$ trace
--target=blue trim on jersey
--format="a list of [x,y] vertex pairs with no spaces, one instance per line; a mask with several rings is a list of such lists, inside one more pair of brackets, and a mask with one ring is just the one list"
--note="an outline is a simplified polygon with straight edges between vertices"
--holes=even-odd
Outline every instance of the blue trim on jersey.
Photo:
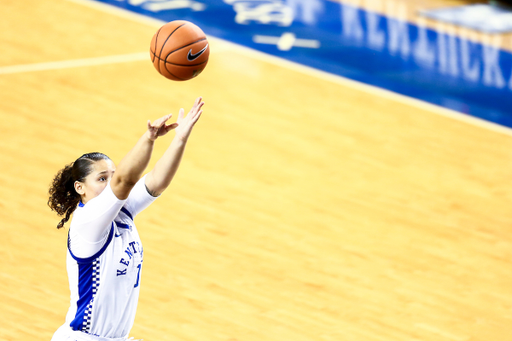
[[130,212],[124,207],[122,207],[121,210],[121,212],[125,213],[132,221],[134,220]]
[[68,251],[78,265],[78,284],[79,298],[77,302],[77,309],[74,320],[69,324],[73,330],[84,331],[88,330],[90,321],[87,321],[90,311],[94,296],[97,291],[97,282],[95,285],[94,281],[99,279],[98,271],[95,271],[95,266],[99,266],[97,260],[106,249],[112,240],[114,233],[114,222],[112,222],[111,228],[106,243],[97,253],[90,257],[84,258],[76,257],[72,252],[70,248],[70,238],[68,233]]
[[82,331],[84,326],[84,321],[85,313],[87,309],[93,298],[93,274],[94,262],[88,263],[78,263],[79,271],[79,282],[78,286],[79,290],[79,298],[77,302],[77,309],[74,320],[70,323],[70,327],[74,330]]
[[130,229],[130,225],[126,224],[116,221],[117,222],[115,222],[118,227],[121,228],[126,229]]
[[70,254],[75,260],[79,265],[82,264],[92,264],[92,261],[98,257],[103,253],[110,243],[113,238],[114,232],[114,222],[112,222],[111,229],[109,233],[109,235],[105,244],[97,253],[92,256],[87,258],[83,258],[77,257],[72,253],[70,246],[70,238],[68,233],[68,250]]
[[82,204],[84,203],[80,200],[78,206],[80,207],[84,207],[85,205],[86,204]]

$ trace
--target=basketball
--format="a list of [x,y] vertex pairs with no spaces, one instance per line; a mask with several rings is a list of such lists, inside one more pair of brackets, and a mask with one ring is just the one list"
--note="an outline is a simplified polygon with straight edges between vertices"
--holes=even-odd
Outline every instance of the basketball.
[[170,80],[179,81],[185,81],[193,78],[197,76],[203,71],[207,64],[209,56],[209,45],[205,34],[199,27],[190,22],[182,20],[176,20],[163,25],[154,35],[151,42],[150,51],[150,55],[154,66],[159,73]]

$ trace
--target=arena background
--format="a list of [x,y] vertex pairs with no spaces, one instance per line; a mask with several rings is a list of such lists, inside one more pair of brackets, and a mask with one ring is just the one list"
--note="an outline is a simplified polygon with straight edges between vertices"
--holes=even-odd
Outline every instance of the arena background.
[[[55,172],[85,152],[102,151],[118,162],[144,131],[146,121],[191,106],[197,96],[205,97],[205,112],[192,135],[180,170],[169,190],[137,218],[145,254],[138,313],[131,335],[146,340],[296,341],[344,340],[511,340],[512,308],[512,209],[512,136],[511,131],[512,35],[507,29],[509,9],[504,2],[444,0],[242,1],[143,1],[24,0],[0,3],[0,41],[4,51],[0,56],[0,229],[3,242],[0,251],[0,340],[48,340],[63,322],[70,301],[65,264],[67,231],[55,229],[59,218],[46,207],[48,186]],[[208,35],[211,51],[209,65],[198,78],[185,82],[172,82],[157,74],[148,56],[151,37],[163,23],[179,18],[196,22]],[[493,21],[478,21],[478,10],[454,24],[431,16],[448,7],[455,13],[466,5],[488,5]],[[158,142],[151,166],[164,151],[172,137]]]

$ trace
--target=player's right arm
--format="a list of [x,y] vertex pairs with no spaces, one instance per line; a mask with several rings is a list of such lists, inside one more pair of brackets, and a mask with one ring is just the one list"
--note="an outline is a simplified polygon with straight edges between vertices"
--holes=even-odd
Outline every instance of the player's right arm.
[[184,109],[180,109],[177,122],[176,135],[168,148],[155,165],[154,169],[148,173],[145,183],[149,192],[154,196],[159,196],[170,184],[176,173],[181,161],[187,142],[192,130],[202,113],[202,107],[204,104],[202,97],[198,97],[195,101],[193,106],[189,113],[185,116],[184,113]]
[[158,137],[166,134],[177,126],[176,124],[167,125],[166,123],[172,115],[168,114],[152,123],[148,121],[147,126],[147,130],[136,144],[120,162],[112,178],[110,185],[115,196],[121,200],[128,198],[131,190],[141,177],[149,162],[153,151],[154,142]]

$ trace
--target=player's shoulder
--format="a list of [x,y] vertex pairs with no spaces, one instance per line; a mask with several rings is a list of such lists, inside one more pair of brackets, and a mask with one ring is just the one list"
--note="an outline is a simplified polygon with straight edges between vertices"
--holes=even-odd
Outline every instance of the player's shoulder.
[[78,224],[79,224],[84,221],[87,217],[87,213],[85,209],[85,205],[80,201],[73,213],[70,225],[72,226]]

